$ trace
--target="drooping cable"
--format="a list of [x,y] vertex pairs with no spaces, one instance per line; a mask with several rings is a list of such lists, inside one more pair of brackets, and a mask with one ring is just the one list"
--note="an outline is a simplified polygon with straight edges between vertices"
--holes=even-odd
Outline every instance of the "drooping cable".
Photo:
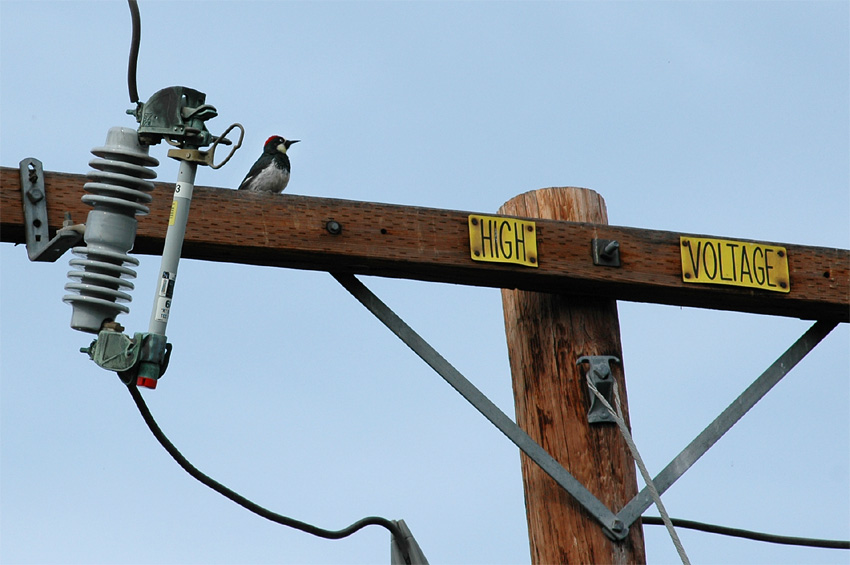
[[140,44],[141,30],[141,22],[140,13],[137,0],[128,0],[131,15],[132,25],[132,34],[128,68],[128,82],[129,94],[131,103],[135,104],[139,102],[139,98],[136,81],[138,57]]
[[600,402],[605,406],[616,422],[628,446],[646,484],[671,538],[681,560],[684,565],[690,565],[690,561],[669,517],[659,494],[631,436],[623,416],[619,391],[616,379],[613,383],[616,411],[599,391],[593,383],[588,372],[587,382],[590,389]]
[[335,540],[347,537],[367,526],[374,525],[383,527],[390,531],[396,542],[402,550],[406,562],[410,564],[409,551],[409,545],[406,538],[398,526],[391,520],[380,517],[366,517],[341,530],[327,530],[271,511],[253,502],[216,481],[193,466],[168,439],[159,427],[147,406],[140,392],[135,385],[128,385],[128,389],[137,407],[149,429],[157,440],[175,461],[191,476],[208,487],[250,511],[273,522],[322,538]]
[[[689,520],[672,518],[672,522],[675,527],[690,529],[711,533],[754,540],[764,542],[780,544],[831,549],[841,549],[850,550],[850,540],[832,540],[778,535],[722,526]],[[644,516],[640,518],[644,525],[663,525],[663,519],[653,516]]]

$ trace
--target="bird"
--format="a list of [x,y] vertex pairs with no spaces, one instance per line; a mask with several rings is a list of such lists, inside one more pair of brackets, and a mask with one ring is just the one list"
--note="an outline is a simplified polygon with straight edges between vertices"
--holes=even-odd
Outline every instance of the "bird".
[[289,158],[286,153],[290,146],[301,140],[288,140],[280,136],[274,135],[265,142],[263,152],[251,168],[237,189],[258,192],[266,192],[276,194],[281,193],[286,187],[289,181],[291,168]]

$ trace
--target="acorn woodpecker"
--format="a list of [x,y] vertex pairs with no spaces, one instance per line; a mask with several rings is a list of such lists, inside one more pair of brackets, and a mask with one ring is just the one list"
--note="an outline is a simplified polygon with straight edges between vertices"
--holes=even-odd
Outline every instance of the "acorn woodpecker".
[[290,177],[290,161],[286,153],[290,146],[300,140],[287,140],[279,136],[272,136],[265,143],[263,152],[259,158],[254,164],[238,188],[238,190],[245,190],[261,192],[280,193],[286,188]]

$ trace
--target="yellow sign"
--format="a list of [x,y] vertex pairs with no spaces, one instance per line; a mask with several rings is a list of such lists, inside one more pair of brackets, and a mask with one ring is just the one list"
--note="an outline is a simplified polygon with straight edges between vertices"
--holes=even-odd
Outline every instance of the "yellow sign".
[[683,281],[687,283],[706,283],[748,287],[784,293],[790,292],[790,281],[787,252],[784,247],[748,242],[680,236],[680,245]]
[[534,222],[508,217],[469,215],[468,220],[471,259],[478,261],[516,264],[532,267],[538,267],[538,262],[536,235],[536,227]]
[[169,220],[168,225],[171,226],[175,224],[175,222],[178,206],[178,202],[176,199],[172,201],[172,205],[169,217]]

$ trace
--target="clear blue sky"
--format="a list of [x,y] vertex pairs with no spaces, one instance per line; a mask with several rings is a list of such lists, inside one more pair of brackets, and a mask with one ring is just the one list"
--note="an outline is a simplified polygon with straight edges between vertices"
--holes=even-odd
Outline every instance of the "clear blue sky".
[[[235,188],[272,134],[304,140],[293,148],[290,193],[492,213],[518,193],[550,186],[584,186],[605,197],[611,224],[828,247],[850,248],[850,5],[846,2],[439,2],[141,2],[142,34],[137,85],[143,100],[164,86],[183,85],[203,91],[220,113],[208,126],[216,134],[237,120],[248,129],[244,147],[221,171],[200,170],[198,185]],[[324,273],[183,261],[167,336],[175,347],[169,372],[146,400],[164,430],[189,459],[211,476],[271,509],[328,528],[340,528],[368,514],[405,519],[432,563],[526,563],[529,555],[518,451]],[[156,445],[119,380],[77,352],[91,337],[69,329],[70,308],[62,303],[69,256],[53,264],[29,264],[23,247],[0,245],[0,562],[10,563],[388,563],[389,535],[374,527],[343,541],[324,541],[261,520],[191,479]],[[663,497],[675,517],[790,535],[850,539],[850,331],[840,326]],[[82,173],[111,125],[133,126],[126,82],[131,23],[126,2],[40,2],[0,0],[0,165],[16,167],[23,157],[40,158],[47,170]],[[804,320],[620,302],[619,306],[633,433],[652,473],[656,473],[811,325]],[[507,413],[514,412],[498,290],[365,278],[366,283]],[[777,546],[679,530],[694,563],[848,563],[848,552]],[[130,313],[120,319],[129,332],[146,331],[159,258],[143,256]],[[677,555],[662,527],[645,527],[649,563],[676,563]],[[177,166],[159,145],[158,180],[173,182]]]

